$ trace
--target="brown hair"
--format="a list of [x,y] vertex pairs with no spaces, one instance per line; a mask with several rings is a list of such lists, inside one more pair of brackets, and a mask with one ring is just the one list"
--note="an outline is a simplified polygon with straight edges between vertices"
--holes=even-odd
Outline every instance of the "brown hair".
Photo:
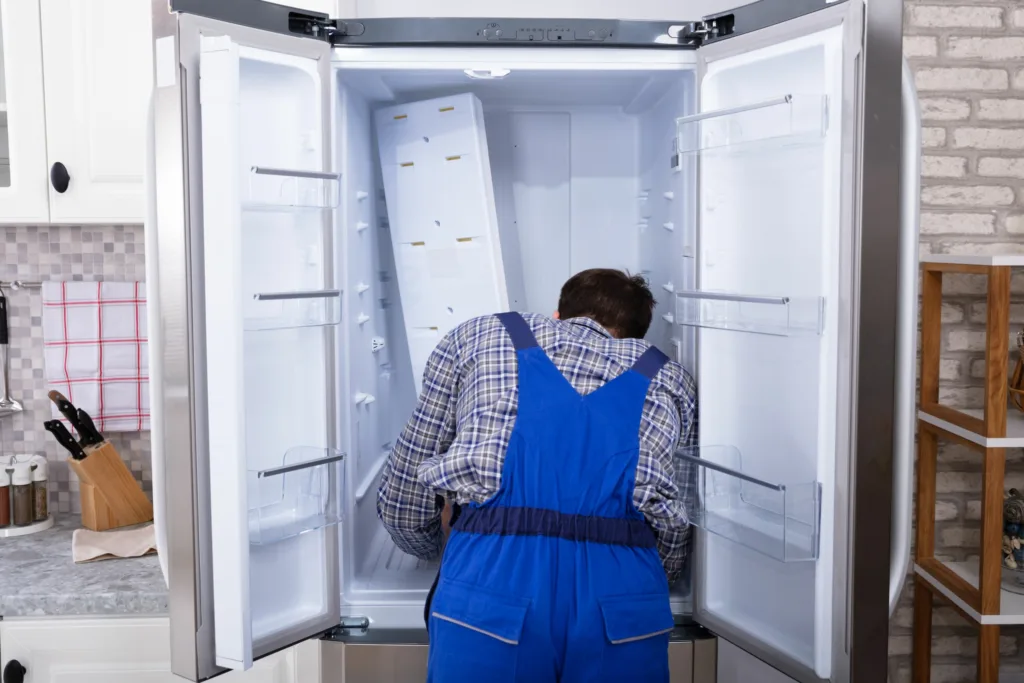
[[562,287],[558,305],[559,317],[563,320],[578,317],[587,317],[593,319],[619,338],[632,338],[643,339],[650,326],[656,301],[644,277],[613,269],[590,269],[573,275]]

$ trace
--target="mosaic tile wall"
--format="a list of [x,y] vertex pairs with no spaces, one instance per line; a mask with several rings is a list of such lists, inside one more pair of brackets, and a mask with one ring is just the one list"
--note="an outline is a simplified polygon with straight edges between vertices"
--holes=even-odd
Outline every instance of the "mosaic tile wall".
[[[144,281],[145,276],[142,226],[115,226],[93,227],[18,226],[0,228],[0,280]],[[10,319],[12,396],[23,403],[26,411],[0,420],[0,453],[5,455],[28,453],[45,455],[50,462],[49,485],[51,509],[59,513],[79,512],[78,481],[66,465],[66,453],[43,428],[43,422],[51,418],[43,370],[43,336],[41,324],[41,289],[22,289],[17,291],[6,290]],[[148,433],[121,433],[110,434],[112,442],[126,460],[147,494],[151,493],[150,442]]]

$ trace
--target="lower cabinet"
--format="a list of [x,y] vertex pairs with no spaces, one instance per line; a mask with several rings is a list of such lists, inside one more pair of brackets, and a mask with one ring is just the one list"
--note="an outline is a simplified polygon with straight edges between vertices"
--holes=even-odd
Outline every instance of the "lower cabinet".
[[[0,621],[0,667],[16,659],[27,671],[24,683],[184,683],[171,673],[169,622],[167,618],[112,618],[81,618],[15,619]],[[232,672],[216,678],[219,683],[320,683],[319,643],[311,641],[261,659],[247,672]]]

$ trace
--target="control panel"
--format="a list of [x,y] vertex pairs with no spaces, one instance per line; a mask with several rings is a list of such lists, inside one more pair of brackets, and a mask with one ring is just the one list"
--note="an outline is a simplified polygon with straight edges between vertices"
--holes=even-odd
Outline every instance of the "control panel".
[[589,22],[585,25],[539,27],[535,26],[491,22],[478,31],[478,36],[488,41],[567,43],[574,42],[600,42],[613,38],[615,22]]

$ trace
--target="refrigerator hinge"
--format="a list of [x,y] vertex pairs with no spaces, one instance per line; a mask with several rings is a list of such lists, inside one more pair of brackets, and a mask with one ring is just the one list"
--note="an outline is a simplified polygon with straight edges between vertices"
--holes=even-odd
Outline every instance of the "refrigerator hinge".
[[679,32],[678,39],[681,45],[692,47],[699,47],[710,41],[730,35],[734,29],[734,16],[730,14],[716,17],[706,18],[700,21],[685,24]]
[[342,42],[345,38],[360,35],[366,30],[362,23],[328,18],[311,14],[305,14],[298,12],[292,12],[289,16],[289,29],[294,33],[302,34],[325,41],[334,46]]
[[324,634],[320,639],[332,641],[356,635],[365,635],[370,626],[370,622],[369,618],[362,616],[347,616],[342,617],[338,626]]

